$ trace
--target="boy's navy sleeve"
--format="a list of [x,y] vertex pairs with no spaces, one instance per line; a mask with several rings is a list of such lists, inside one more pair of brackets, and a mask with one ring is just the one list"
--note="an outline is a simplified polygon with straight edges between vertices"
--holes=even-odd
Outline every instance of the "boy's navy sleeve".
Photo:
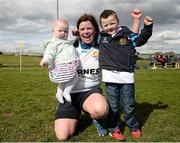
[[152,32],[153,24],[149,25],[144,25],[144,27],[141,31],[141,32],[138,37],[136,41],[136,45],[137,47],[140,46],[144,45],[152,35]]

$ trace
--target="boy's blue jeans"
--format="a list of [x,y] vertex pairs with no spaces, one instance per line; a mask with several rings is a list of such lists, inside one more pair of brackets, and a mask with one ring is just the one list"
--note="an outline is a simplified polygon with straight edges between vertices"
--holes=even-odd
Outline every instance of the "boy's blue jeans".
[[120,111],[122,110],[124,114],[125,122],[125,123],[129,128],[131,131],[134,130],[139,129],[139,124],[136,113],[135,100],[135,94],[134,96],[135,90],[134,83],[128,84],[122,84],[110,83],[106,83],[106,85],[107,99],[110,105],[110,109],[106,124],[107,124],[109,131],[113,131],[117,129],[119,129],[119,125]]

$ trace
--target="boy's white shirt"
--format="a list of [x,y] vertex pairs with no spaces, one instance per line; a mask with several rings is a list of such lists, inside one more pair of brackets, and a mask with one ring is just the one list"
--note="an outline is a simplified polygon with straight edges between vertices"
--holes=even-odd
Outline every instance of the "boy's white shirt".
[[102,69],[102,80],[103,82],[118,83],[126,84],[127,83],[134,83],[134,73],[126,72],[112,71],[104,69]]

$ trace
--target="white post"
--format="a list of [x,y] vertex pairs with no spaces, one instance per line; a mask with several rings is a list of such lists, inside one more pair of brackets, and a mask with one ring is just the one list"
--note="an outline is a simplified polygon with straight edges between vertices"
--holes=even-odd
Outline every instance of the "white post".
[[20,71],[22,71],[22,51],[21,53],[22,50],[20,48]]
[[57,19],[59,19],[59,0],[57,0]]
[[156,66],[154,61],[153,66],[154,69]]
[[19,66],[21,72],[22,70],[22,53],[24,46],[24,42],[20,42],[19,45]]

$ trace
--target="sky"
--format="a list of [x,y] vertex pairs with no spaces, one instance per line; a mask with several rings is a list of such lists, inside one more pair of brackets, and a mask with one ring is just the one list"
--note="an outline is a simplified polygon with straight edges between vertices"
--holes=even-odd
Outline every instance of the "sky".
[[[74,28],[79,17],[85,13],[91,14],[95,16],[97,20],[101,12],[105,9],[111,9],[117,12],[118,16],[120,20],[120,25],[124,25],[131,28],[132,22],[132,18],[130,14],[133,8],[139,8],[142,10],[143,14],[141,21],[141,30],[143,27],[143,20],[146,15],[153,17],[154,21],[153,34],[148,43],[141,47],[138,47],[137,50],[141,53],[168,52],[173,51],[180,54],[180,0],[59,0],[59,17],[64,18],[68,20],[70,24],[70,31]],[[43,50],[38,47],[43,40],[48,39],[52,37],[52,23],[57,17],[57,0],[0,0],[0,52],[7,53],[19,53],[19,47],[23,47],[23,53],[43,53]],[[74,38],[70,33],[69,40]]]

